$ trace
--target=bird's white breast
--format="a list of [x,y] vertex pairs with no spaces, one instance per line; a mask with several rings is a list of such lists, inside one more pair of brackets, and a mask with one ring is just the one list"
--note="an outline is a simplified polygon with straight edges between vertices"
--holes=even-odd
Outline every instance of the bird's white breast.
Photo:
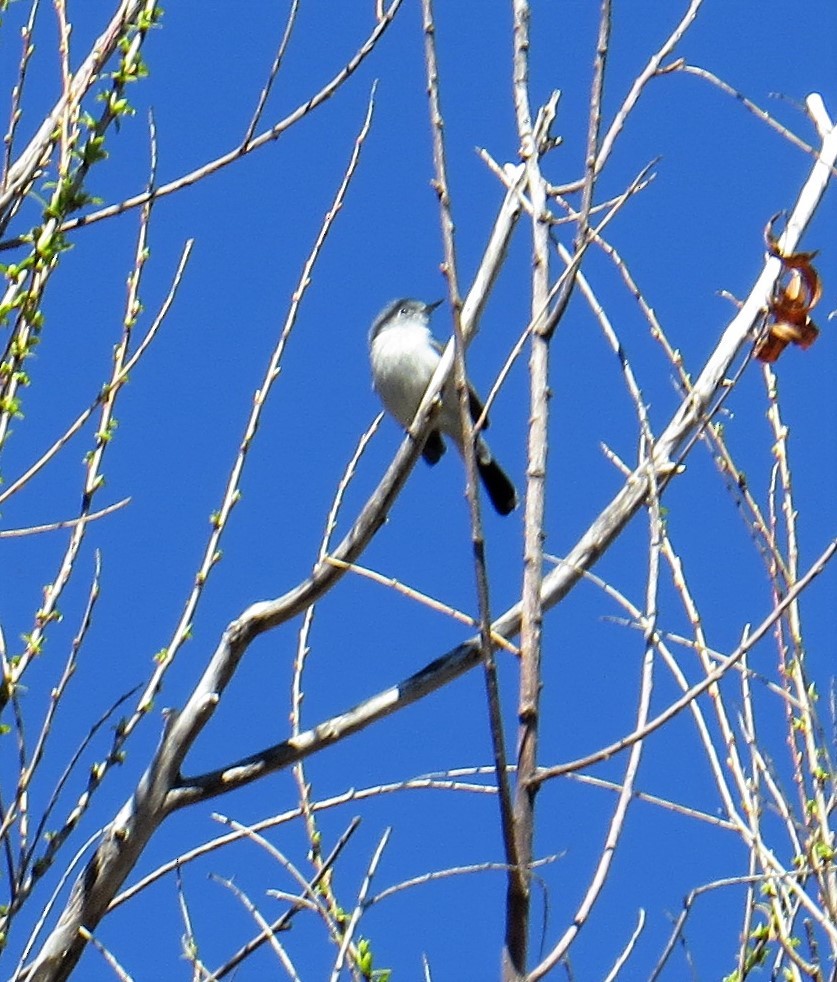
[[414,417],[429,382],[441,357],[433,346],[429,330],[423,325],[400,325],[391,329],[383,328],[373,340],[371,346],[371,364],[375,388],[388,411],[405,426],[409,425]]

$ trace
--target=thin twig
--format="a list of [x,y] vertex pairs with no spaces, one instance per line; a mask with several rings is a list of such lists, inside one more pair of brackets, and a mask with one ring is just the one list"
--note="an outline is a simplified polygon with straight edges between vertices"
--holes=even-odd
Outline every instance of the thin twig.
[[[36,17],[40,6],[40,0],[32,0],[28,20],[22,29],[21,34],[23,46],[20,60],[17,83],[12,87],[10,110],[10,118],[7,131],[3,139],[4,149],[3,171],[0,180],[0,195],[6,190],[11,162],[12,154],[17,127],[23,115],[21,108],[22,96],[26,81],[28,66],[35,49],[32,39]],[[23,195],[17,200],[22,205]]]
[[103,943],[90,932],[86,928],[82,927],[79,932],[84,940],[92,945],[103,957],[108,967],[115,975],[119,982],[133,982],[133,978],[120,964],[114,955],[105,947]]
[[[41,761],[48,737],[61,699],[75,670],[79,651],[92,622],[92,616],[99,594],[101,570],[101,554],[97,551],[94,562],[94,569],[87,601],[79,629],[71,645],[61,677],[50,693],[50,702],[28,764],[20,773],[16,793],[16,799],[20,799],[27,791]],[[40,837],[43,824],[49,811],[47,806],[44,817],[36,835],[36,842]],[[6,836],[5,820],[4,827],[0,829],[0,836]],[[18,873],[18,881],[25,868],[24,863]],[[13,814],[14,809],[8,813]]]
[[439,74],[435,38],[436,28],[434,20],[432,0],[422,0],[427,82],[435,171],[445,254],[444,269],[448,282],[454,322],[454,375],[459,402],[467,480],[466,491],[469,513],[479,620],[480,646],[493,755],[496,774],[501,831],[507,864],[514,869],[520,861],[515,838],[512,799],[508,776],[508,761],[499,687],[491,630],[490,597],[485,541],[482,525],[478,485],[474,423],[470,411],[470,398],[465,359],[466,339],[462,321],[452,213],[445,152],[444,125],[439,88]]
[[284,947],[278,940],[267,921],[258,908],[250,899],[245,892],[238,887],[231,879],[221,877],[215,874],[210,874],[210,878],[215,882],[227,888],[250,914],[265,936],[280,963],[287,973],[292,982],[302,982],[291,960]]
[[[508,865],[504,863],[490,862],[461,866],[451,867],[422,874],[386,888],[366,901],[365,905],[367,909],[400,892],[418,886],[456,876],[487,872],[498,871],[508,872]],[[562,857],[558,853],[533,861],[529,870],[534,870],[557,861]]]
[[109,515],[121,509],[130,503],[131,497],[126,497],[115,503],[98,510],[74,519],[63,520],[42,525],[15,529],[0,529],[0,539],[20,537],[71,528],[82,522],[91,522]]
[[[345,563],[332,557],[328,557],[327,561],[370,580],[393,589],[411,599],[415,600],[431,609],[445,614],[457,621],[470,627],[478,627],[479,623],[477,619],[453,607],[391,577],[387,577],[372,570],[354,563]],[[493,631],[490,636],[492,645],[505,650],[514,655],[519,656],[519,650],[515,645]]]
[[198,956],[198,947],[188,902],[186,897],[181,870],[177,868],[175,879],[178,904],[184,926],[184,931],[181,937],[181,946],[183,950],[183,958],[192,966],[193,974],[193,982],[207,979],[208,973]]
[[638,915],[637,924],[631,936],[608,974],[602,982],[614,982],[618,978],[619,974],[625,966],[634,950],[644,928],[646,919],[646,914],[644,909],[640,909]]
[[343,937],[331,976],[331,982],[338,982],[342,967],[350,948],[354,934],[365,907],[366,898],[379,865],[383,854],[392,832],[391,828],[386,828],[373,854],[359,891],[357,901],[347,925],[345,927]]
[[[326,867],[322,853],[322,835],[317,826],[312,805],[312,786],[305,773],[304,764],[301,760],[293,767],[293,776],[297,785],[299,799],[309,843],[309,858],[315,870],[315,880],[322,883],[322,889],[329,904],[336,908],[338,904],[333,894],[332,880],[324,878]],[[345,494],[356,472],[357,466],[372,437],[379,427],[384,414],[379,414],[361,437],[339,482],[326,520],[317,560],[321,562],[326,558]],[[305,612],[298,637],[292,673],[290,722],[292,734],[300,733],[302,726],[302,705],[304,696],[303,677],[308,658],[310,637],[317,605],[312,604]]]
[[[568,928],[549,954],[526,977],[533,982],[544,977],[567,956],[570,946],[586,923],[603,889],[611,868],[617,844],[623,832],[644,746],[643,741],[638,741],[632,746],[626,766],[625,774],[603,848],[588,888]],[[646,587],[646,607],[643,617],[645,628],[645,648],[636,723],[640,729],[648,720],[653,689],[654,650],[656,637],[659,582],[659,565],[663,526],[657,487],[652,486],[649,513],[649,568]]]
[[815,158],[818,153],[817,149],[780,123],[765,110],[760,107],[741,92],[727,83],[708,69],[681,62],[673,67],[676,71],[695,76],[715,86],[741,104],[758,119],[767,125],[789,142],[807,154]]
[[299,0],[291,0],[284,32],[278,48],[266,82],[261,93],[254,113],[241,144],[242,148],[246,149],[251,142],[256,129],[261,119],[269,96],[285,55],[295,25],[299,7]]
[[609,158],[616,140],[624,127],[634,107],[643,93],[645,88],[652,79],[672,69],[663,68],[663,61],[669,57],[693,23],[704,0],[691,0],[686,11],[678,24],[669,36],[652,56],[643,70],[636,78],[608,130],[601,142],[596,159],[596,171],[600,172]]

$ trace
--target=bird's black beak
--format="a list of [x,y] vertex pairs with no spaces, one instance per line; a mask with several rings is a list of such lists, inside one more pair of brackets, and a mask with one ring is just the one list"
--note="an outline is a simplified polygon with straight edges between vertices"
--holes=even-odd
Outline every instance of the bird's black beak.
[[436,301],[425,305],[426,313],[430,314],[436,309],[444,302],[444,298]]

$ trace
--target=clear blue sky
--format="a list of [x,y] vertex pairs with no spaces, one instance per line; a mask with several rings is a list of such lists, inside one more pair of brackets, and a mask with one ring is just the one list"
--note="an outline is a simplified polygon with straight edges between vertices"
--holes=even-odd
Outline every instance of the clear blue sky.
[[[342,213],[323,251],[247,464],[243,489],[189,642],[169,676],[157,709],[183,703],[225,626],[253,601],[277,596],[308,575],[336,483],[378,405],[369,380],[365,336],[372,317],[391,297],[444,297],[418,4],[407,0],[377,51],[334,98],[275,143],[155,207],[143,300],[148,316],[157,311],[187,237],[196,244],[173,310],[122,399],[101,505],[131,495],[131,505],[92,528],[58,627],[31,679],[28,706],[41,706],[78,623],[96,548],[103,556],[102,599],[61,722],[62,746],[74,747],[97,715],[149,672],[153,654],[167,644],[189,590],[249,411],[304,262],[348,159],[374,78],[379,80],[373,128]],[[733,313],[721,290],[744,298],[762,265],[765,220],[793,204],[810,160],[733,100],[698,78],[675,74],[652,83],[626,128],[597,193],[615,196],[656,156],[655,179],[608,231],[695,376]],[[163,183],[236,146],[246,128],[281,34],[285,5],[254,0],[242,5],[171,3],[143,49],[151,77],[129,92],[138,113],[109,138],[110,160],[94,172],[89,189],[109,204],[143,189],[148,167],[146,111],[154,107]],[[33,383],[2,466],[8,481],[99,391],[119,332],[138,219],[134,212],[77,233],[49,294],[44,340],[30,369]],[[496,180],[473,152],[480,145],[501,162],[517,159],[510,81],[510,4],[460,0],[438,6],[438,44],[461,282],[468,286],[502,196]],[[546,549],[564,555],[623,482],[599,444],[634,462],[637,424],[616,363],[579,295],[553,342]],[[646,978],[690,889],[715,878],[746,873],[745,853],[733,835],[637,802],[601,903],[571,953],[576,979],[601,979],[633,930],[640,906],[648,921],[626,978]],[[828,0],[799,5],[710,0],[677,54],[719,75],[810,142],[817,136],[795,104],[817,89],[837,116],[836,11]],[[594,586],[582,584],[546,618],[541,762],[559,764],[631,731],[643,636],[606,618],[622,613]],[[468,636],[458,624],[366,580],[349,576],[317,607],[303,716],[311,726],[408,676]],[[440,791],[405,791],[326,813],[321,822],[326,850],[356,813],[364,820],[337,872],[336,890],[348,908],[384,827],[394,827],[373,891],[427,871],[503,859],[494,796]],[[435,981],[496,978],[503,927],[504,874],[485,872],[414,888],[371,910],[360,928],[397,979],[418,979],[426,952]],[[336,747],[307,764],[316,797],[492,760],[482,677],[477,673]],[[698,447],[666,497],[669,526],[704,610],[711,645],[728,652],[772,602],[760,559],[706,452]],[[816,313],[823,337],[807,354],[789,350],[778,367],[797,478],[804,569],[836,529],[837,348],[826,313],[834,308],[835,200],[831,194],[802,245],[820,251],[826,293]],[[477,608],[461,466],[453,451],[432,471],[421,463],[361,562],[471,613]],[[564,140],[545,165],[555,184],[581,175],[598,4],[533,4],[532,100],[562,90],[555,130]],[[572,917],[601,846],[614,799],[600,789],[553,781],[538,798],[536,851],[562,857],[545,871],[533,908],[548,950]],[[189,774],[218,766],[285,738],[296,623],[256,642],[186,766]],[[283,909],[264,889],[293,889],[284,872],[252,845],[241,845],[188,867],[182,874],[202,958],[215,967],[253,930],[245,913],[207,874],[230,876],[272,917]],[[271,124],[314,93],[354,52],[370,27],[373,5],[307,1],[263,121]],[[101,938],[138,979],[178,977],[180,924],[174,882],[170,878],[102,924]],[[630,356],[659,433],[678,403],[669,367],[608,259],[592,251],[585,267]],[[529,226],[522,224],[468,360],[477,386],[485,391],[528,319]],[[139,874],[223,830],[209,819],[214,809],[247,823],[294,806],[291,775],[281,774],[168,821],[140,863]],[[638,788],[715,814],[719,804],[690,720],[683,716],[648,745]],[[632,81],[686,6],[645,2],[616,3],[603,119],[609,123]],[[28,625],[65,545],[60,535],[4,541],[0,617],[10,651]],[[728,404],[727,433],[738,462],[762,502],[772,462],[760,372],[753,365]],[[740,926],[740,891],[713,892],[698,905],[686,935],[699,979],[730,972]],[[89,432],[1,516],[4,529],[74,516]],[[491,444],[521,489],[524,485],[528,393],[525,360],[518,363],[493,412]],[[523,513],[501,520],[484,510],[494,612],[502,611],[520,595]],[[641,606],[647,561],[647,520],[640,514],[596,570]],[[833,570],[814,586],[806,613],[811,674],[824,685],[835,664]],[[129,795],[159,737],[157,713],[130,743],[125,765],[99,795],[78,845]],[[362,461],[338,524],[344,532],[392,459],[401,432],[386,420]],[[333,955],[319,926],[299,918],[286,942],[303,979],[324,978]],[[58,92],[57,66],[45,39],[22,127],[26,136]],[[71,5],[75,64],[106,20],[112,3]],[[24,4],[10,7],[0,34],[0,92],[14,76]],[[500,656],[504,706],[513,746],[517,665]],[[291,824],[273,836],[280,850],[304,867],[303,831]],[[663,628],[687,634],[688,625],[670,587],[665,587]],[[112,979],[97,954],[87,952],[79,978]],[[262,978],[274,965],[266,953],[240,970],[240,980]],[[678,692],[661,667],[653,705],[664,707]],[[620,781],[625,762],[615,759],[594,774]],[[776,650],[766,642],[755,656],[773,674]],[[449,307],[434,318],[440,338],[450,334]],[[664,978],[688,977],[682,952]],[[784,745],[777,729],[777,769],[785,774]],[[59,773],[65,759],[55,746],[49,774]]]

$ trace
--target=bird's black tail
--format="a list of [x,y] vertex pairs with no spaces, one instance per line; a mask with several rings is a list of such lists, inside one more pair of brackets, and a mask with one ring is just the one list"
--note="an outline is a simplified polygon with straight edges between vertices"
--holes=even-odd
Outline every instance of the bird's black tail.
[[503,516],[510,514],[517,506],[518,502],[516,490],[510,479],[488,452],[482,460],[478,454],[477,467],[481,479],[492,505],[499,514]]

